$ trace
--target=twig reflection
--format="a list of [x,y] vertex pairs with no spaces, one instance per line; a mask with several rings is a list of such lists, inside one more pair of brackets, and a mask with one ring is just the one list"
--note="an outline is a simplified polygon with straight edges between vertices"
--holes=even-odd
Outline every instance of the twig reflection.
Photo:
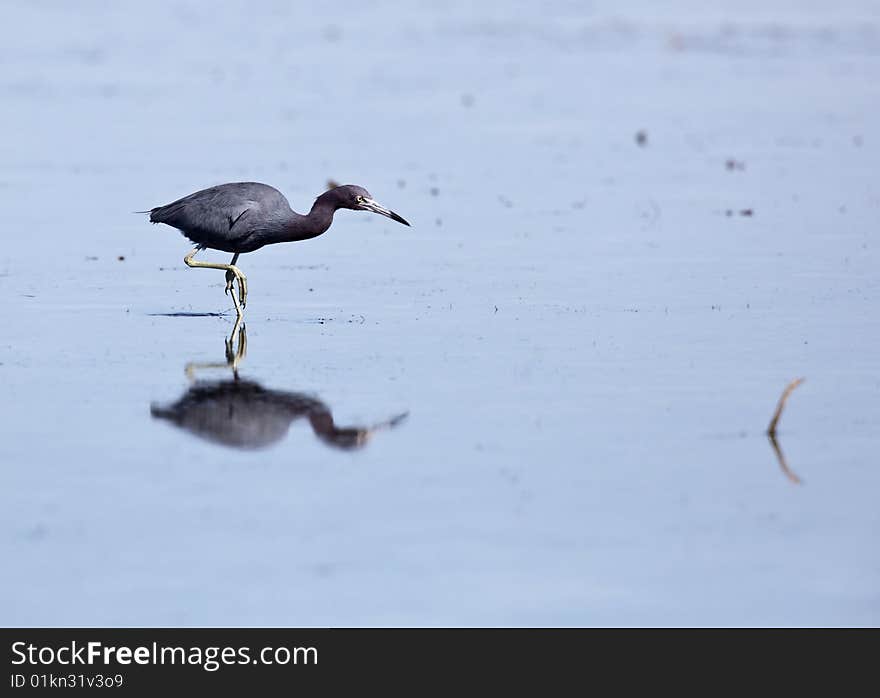
[[788,480],[794,484],[802,484],[802,481],[789,467],[783,452],[774,434],[768,434],[768,438],[775,454],[780,467]]

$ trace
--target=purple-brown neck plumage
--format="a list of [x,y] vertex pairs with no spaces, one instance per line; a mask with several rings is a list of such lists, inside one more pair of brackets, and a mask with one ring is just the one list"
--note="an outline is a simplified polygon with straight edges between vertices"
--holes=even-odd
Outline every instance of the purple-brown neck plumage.
[[319,236],[328,230],[333,220],[333,215],[338,206],[334,197],[326,196],[332,192],[326,192],[316,199],[310,211],[306,216],[293,212],[293,216],[284,222],[284,241],[298,241],[310,239]]

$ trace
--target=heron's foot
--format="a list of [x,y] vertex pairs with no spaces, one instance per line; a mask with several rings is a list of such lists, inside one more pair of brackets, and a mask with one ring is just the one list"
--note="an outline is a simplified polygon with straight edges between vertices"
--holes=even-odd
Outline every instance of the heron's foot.
[[242,308],[246,307],[247,293],[247,280],[244,274],[240,274],[238,278],[240,303]]
[[226,271],[226,284],[224,293],[228,295],[231,291],[234,297],[235,292],[234,287],[234,281],[238,280],[238,305],[242,308],[246,307],[247,291],[247,281],[245,276],[238,270],[230,269]]

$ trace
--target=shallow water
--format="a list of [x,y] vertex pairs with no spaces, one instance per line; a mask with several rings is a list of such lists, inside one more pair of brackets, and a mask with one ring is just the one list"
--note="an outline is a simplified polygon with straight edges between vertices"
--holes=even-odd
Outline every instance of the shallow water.
[[[48,2],[5,5],[4,25],[17,27],[0,48],[0,207],[3,211],[0,286],[6,302],[0,373],[5,398],[0,447],[1,623],[16,625],[310,625],[877,624],[880,619],[880,557],[877,552],[880,421],[877,191],[880,19],[874,3],[679,3],[663,12],[652,3],[443,4],[335,3],[332,9],[227,3],[222,12],[196,3],[168,2],[126,7]],[[213,183],[254,179],[276,185],[303,211],[329,179],[359,183],[414,224],[408,229],[378,217],[342,211],[325,237],[264,249],[239,260],[249,280],[245,355],[237,361],[239,384],[225,363],[234,321],[221,272],[185,268],[186,240],[133,214]],[[807,379],[789,400],[778,434],[787,473],[763,433],[783,386],[798,375]],[[183,427],[155,414],[187,396],[200,396]],[[327,426],[328,412],[335,428],[366,429],[408,412],[394,427],[340,436]]]

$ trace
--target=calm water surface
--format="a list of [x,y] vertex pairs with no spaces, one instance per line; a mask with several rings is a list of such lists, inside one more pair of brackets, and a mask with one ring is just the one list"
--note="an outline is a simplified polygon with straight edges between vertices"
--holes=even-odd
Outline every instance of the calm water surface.
[[[2,437],[0,441],[0,622],[12,625],[314,625],[877,624],[880,620],[880,466],[880,387],[878,121],[880,102],[880,16],[874,2],[682,3],[664,11],[647,2],[449,4],[364,2],[292,9],[285,3],[142,3],[10,3],[0,11],[9,32],[0,48],[0,229]],[[175,231],[131,214],[212,184],[243,179],[270,182],[306,211],[328,179],[359,183],[414,224],[408,229],[378,217],[341,211],[328,235],[306,243],[271,247],[240,259],[250,283],[243,357],[221,272],[185,268],[188,243]],[[781,464],[764,431],[782,387],[804,375],[780,423]]]

